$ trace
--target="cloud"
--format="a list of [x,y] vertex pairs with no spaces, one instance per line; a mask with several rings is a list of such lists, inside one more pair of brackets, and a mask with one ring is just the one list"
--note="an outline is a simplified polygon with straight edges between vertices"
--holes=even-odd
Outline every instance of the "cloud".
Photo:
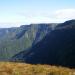
[[65,19],[66,20],[71,19],[75,19],[75,9],[60,9],[62,10],[58,10],[54,12],[55,14],[54,13],[55,18],[60,19]]
[[34,11],[36,12],[33,12],[29,13],[31,12],[26,13],[26,11],[24,14],[24,12],[17,14],[20,16],[21,20],[22,22],[23,20],[26,24],[35,23],[49,23],[53,21],[50,17],[50,14],[47,12],[45,12],[41,11],[43,12],[36,11],[38,12]]
[[13,27],[14,25],[14,27],[27,24],[36,23],[58,23],[66,21],[66,20],[75,19],[75,9],[58,9],[60,10],[50,11],[51,10],[46,11],[42,11],[28,12],[22,12],[18,14],[18,13],[14,15],[11,16],[11,14],[8,18],[8,15],[4,16],[5,17],[2,16],[0,20],[0,27]]
[[75,9],[60,9],[53,12],[49,11],[44,11],[40,12],[36,11],[31,13],[27,12],[29,13],[22,13],[20,14],[21,18],[21,21],[25,21],[23,22],[27,24],[34,23],[57,23],[67,21],[65,20],[75,19]]

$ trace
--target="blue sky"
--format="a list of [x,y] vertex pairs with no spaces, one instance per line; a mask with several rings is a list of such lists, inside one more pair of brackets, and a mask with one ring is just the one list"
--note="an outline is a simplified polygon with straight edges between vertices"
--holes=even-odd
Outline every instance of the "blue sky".
[[12,27],[19,26],[23,24],[38,23],[46,23],[59,22],[63,22],[70,19],[75,19],[75,0],[0,0],[0,27]]

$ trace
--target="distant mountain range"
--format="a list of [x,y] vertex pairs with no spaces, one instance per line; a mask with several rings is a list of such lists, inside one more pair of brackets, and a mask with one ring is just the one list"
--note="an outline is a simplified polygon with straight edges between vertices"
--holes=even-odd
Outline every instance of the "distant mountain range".
[[49,33],[54,29],[57,24],[32,24],[30,25],[23,25],[19,27],[7,28],[0,28],[0,61],[7,61],[12,57],[20,52],[28,50],[28,48],[30,48],[34,45],[40,41]]
[[[47,30],[48,30],[46,36],[41,40],[35,44],[29,49],[27,51],[25,50],[19,53],[12,57],[11,61],[20,61],[33,64],[44,64],[61,65],[59,66],[63,65],[61,66],[74,67],[75,69],[75,20],[71,20],[67,21],[63,23],[59,24],[52,30],[52,27],[49,28],[49,26]],[[43,28],[43,27],[47,28],[46,27],[41,25],[42,29],[44,29],[46,33],[46,29]],[[41,31],[42,30],[37,31],[40,33]],[[47,25],[50,26],[52,25]],[[36,40],[37,42],[37,39]]]

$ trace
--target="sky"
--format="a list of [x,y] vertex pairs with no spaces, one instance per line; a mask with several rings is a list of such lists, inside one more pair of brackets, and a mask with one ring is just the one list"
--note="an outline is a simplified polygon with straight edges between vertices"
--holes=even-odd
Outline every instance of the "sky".
[[17,27],[21,25],[27,25],[33,23],[58,23],[66,21],[66,20],[75,19],[75,0],[0,0],[0,28],[4,28],[7,27],[5,28],[12,27]]

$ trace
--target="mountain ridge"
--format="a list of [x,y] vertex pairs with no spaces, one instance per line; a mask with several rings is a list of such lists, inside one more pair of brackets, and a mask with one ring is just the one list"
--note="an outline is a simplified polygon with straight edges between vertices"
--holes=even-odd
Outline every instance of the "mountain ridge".
[[[24,51],[16,55],[11,59],[14,61],[18,61],[16,60],[20,61],[19,60],[27,63],[34,64],[47,64],[60,65],[68,67],[74,67],[75,69],[75,59],[74,61],[75,57],[75,28],[71,27],[71,28],[64,27],[66,28],[56,29],[52,31],[51,32],[51,33],[45,36],[46,37],[41,40],[43,41],[41,41],[36,44],[26,53]],[[75,26],[75,21],[72,25],[71,23],[69,24],[68,25],[72,26],[71,25]],[[61,25],[65,26],[65,24],[67,22],[62,23]],[[63,27],[61,26],[56,26],[59,27]],[[71,19],[69,22],[72,21]]]
[[45,37],[47,33],[51,32],[52,28],[52,25],[56,26],[56,24],[37,24],[33,25],[35,24],[31,24],[29,25],[23,25],[19,27],[14,27],[16,28],[12,27],[14,28],[0,28],[0,60],[6,61],[16,54],[24,50],[26,50],[32,46],[33,45],[40,41],[43,37]]

